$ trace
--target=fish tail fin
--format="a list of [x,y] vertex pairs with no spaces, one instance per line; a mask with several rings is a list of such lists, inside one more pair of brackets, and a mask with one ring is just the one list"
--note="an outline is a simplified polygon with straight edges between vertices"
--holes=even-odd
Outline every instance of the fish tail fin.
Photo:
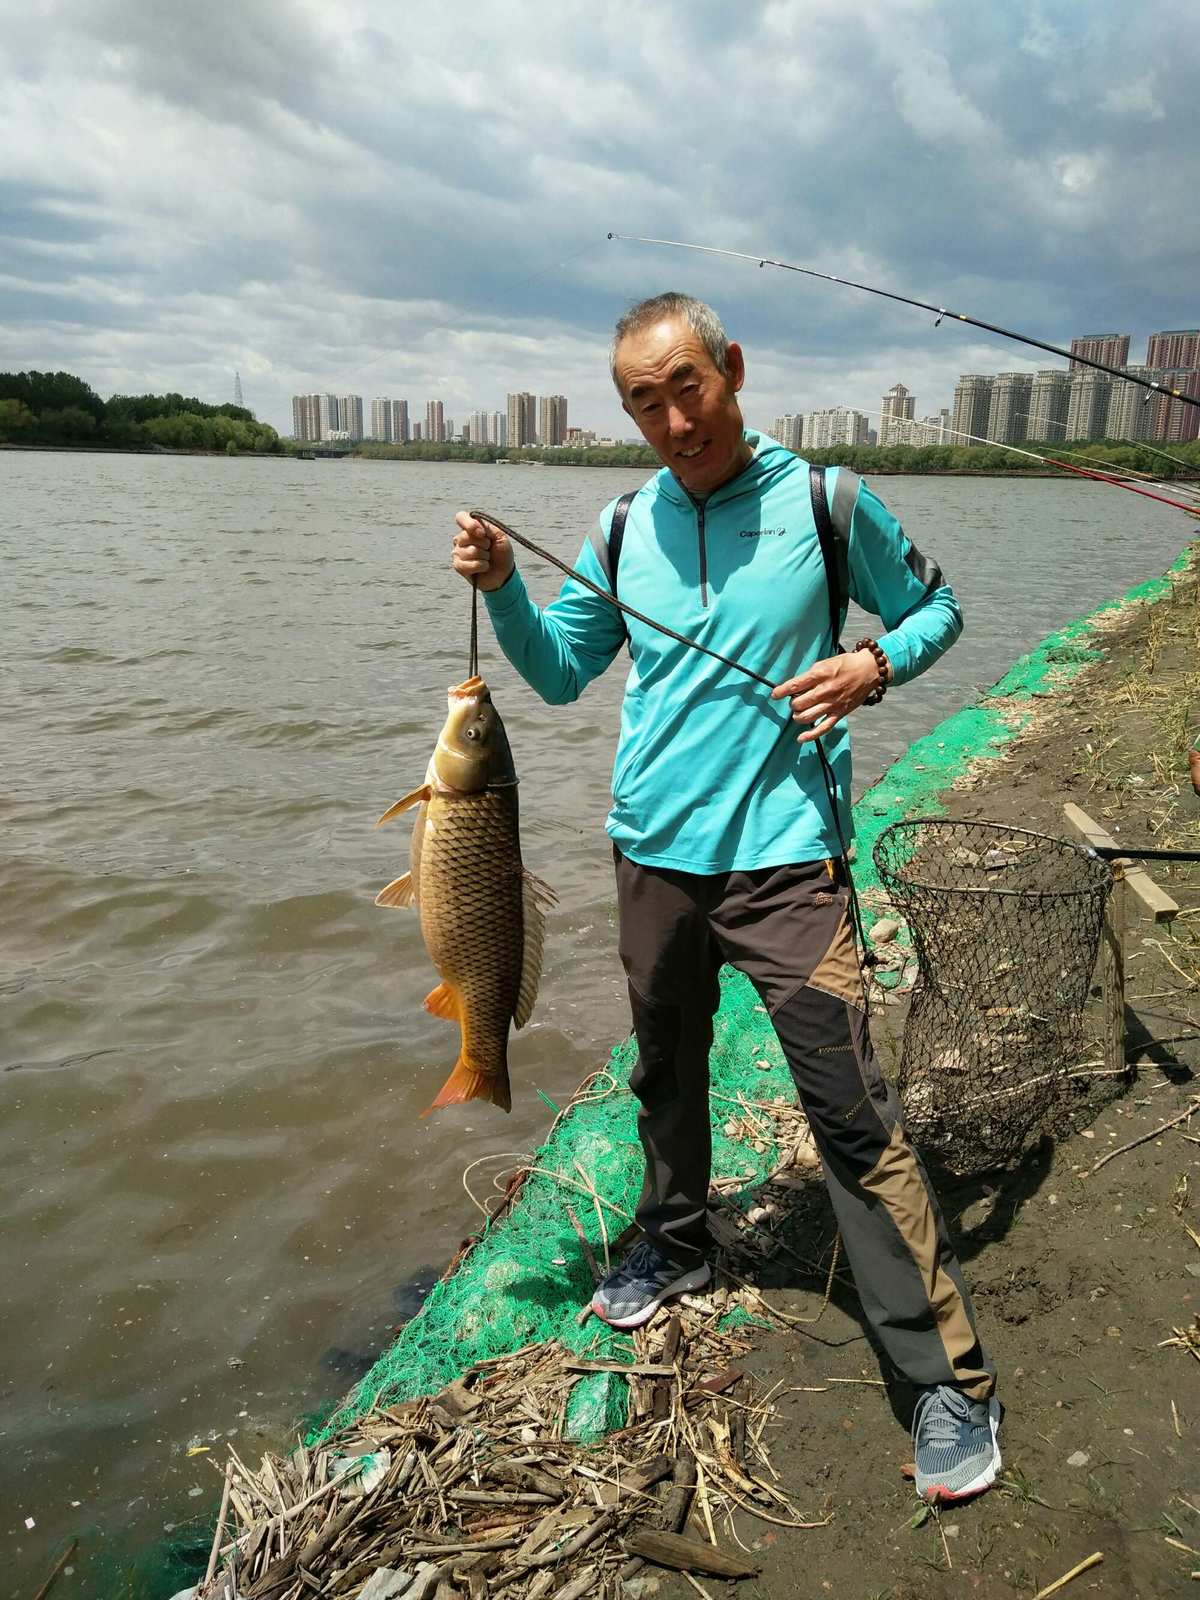
[[482,1073],[463,1052],[459,1057],[450,1076],[433,1102],[421,1115],[426,1116],[435,1110],[451,1104],[459,1104],[478,1099],[488,1100],[507,1112],[511,1112],[511,1093],[507,1067],[500,1073]]

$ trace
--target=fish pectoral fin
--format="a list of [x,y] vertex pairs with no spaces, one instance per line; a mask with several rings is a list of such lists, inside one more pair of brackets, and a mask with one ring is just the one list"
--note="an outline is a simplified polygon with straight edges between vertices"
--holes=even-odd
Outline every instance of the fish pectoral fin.
[[545,922],[540,891],[546,887],[526,873],[522,886],[523,908],[523,960],[517,1002],[512,1020],[517,1028],[522,1028],[530,1017],[538,994],[542,968]]
[[479,1072],[464,1054],[459,1056],[452,1073],[434,1101],[421,1113],[422,1117],[446,1105],[465,1103],[477,1099],[485,1099],[507,1112],[511,1112],[511,1093],[507,1070],[499,1074]]
[[412,906],[417,902],[411,872],[407,872],[387,885],[377,896],[374,903],[379,906],[396,907]]
[[424,784],[396,802],[385,811],[378,820],[377,827],[393,819],[415,805],[429,801],[432,793],[429,784]]
[[558,895],[547,883],[526,871],[522,873],[524,884],[538,902],[547,907],[557,906],[558,902]]
[[457,995],[447,983],[442,982],[429,993],[424,1002],[424,1007],[429,1013],[449,1021],[459,1021],[461,1013]]

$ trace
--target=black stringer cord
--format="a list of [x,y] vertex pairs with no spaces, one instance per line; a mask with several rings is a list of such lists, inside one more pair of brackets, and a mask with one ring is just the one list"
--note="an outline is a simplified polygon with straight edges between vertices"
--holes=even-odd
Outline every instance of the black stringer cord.
[[[542,558],[624,613],[680,643],[707,655],[771,690],[780,687],[735,659],[726,656],[641,613],[586,577],[568,564],[513,529],[490,513],[474,510],[469,514],[477,521],[489,524],[523,547]],[[821,742],[819,737],[813,741],[818,755],[847,882],[852,923],[864,961],[868,965],[875,965],[875,957],[867,943],[857,894],[850,867],[846,843],[841,824],[835,777]],[[476,614],[473,607],[472,618],[472,654],[473,672],[477,670]],[[477,592],[472,606],[477,604]]]

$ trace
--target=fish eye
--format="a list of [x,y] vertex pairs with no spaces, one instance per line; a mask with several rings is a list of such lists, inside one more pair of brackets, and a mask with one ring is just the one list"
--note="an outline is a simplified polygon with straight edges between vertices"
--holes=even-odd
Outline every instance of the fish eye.
[[475,741],[479,736],[478,731],[475,727],[471,726],[465,730],[465,736],[468,740]]

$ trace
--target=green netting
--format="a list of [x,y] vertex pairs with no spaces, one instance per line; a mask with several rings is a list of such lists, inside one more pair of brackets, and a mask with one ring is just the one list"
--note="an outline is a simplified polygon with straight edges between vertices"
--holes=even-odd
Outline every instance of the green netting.
[[[512,1209],[485,1232],[455,1273],[435,1286],[418,1315],[311,1440],[321,1441],[372,1407],[438,1391],[474,1363],[543,1340],[555,1338],[577,1353],[633,1361],[632,1339],[592,1319],[580,1328],[575,1317],[592,1292],[592,1281],[565,1207],[571,1206],[599,1260],[604,1250],[596,1208],[575,1166],[577,1162],[601,1196],[610,1241],[628,1226],[641,1188],[643,1161],[636,1130],[636,1102],[627,1085],[637,1048],[630,1039],[613,1051],[609,1070],[559,1120],[532,1160],[533,1169]],[[745,1177],[747,1190],[760,1183],[778,1159],[777,1146],[764,1134],[762,1151],[727,1137],[723,1128],[740,1092],[755,1101],[793,1094],[790,1079],[770,1021],[747,979],[727,968],[723,973],[711,1066],[714,1172]],[[573,1388],[566,1421],[572,1437],[593,1441],[625,1421],[626,1385],[582,1380]]]
[[[593,1287],[565,1207],[571,1205],[597,1255],[602,1248],[594,1203],[579,1187],[578,1161],[603,1199],[610,1238],[622,1231],[636,1204],[643,1170],[634,1103],[627,1080],[637,1052],[631,1039],[612,1051],[611,1078],[560,1118],[533,1161],[535,1168],[510,1211],[485,1233],[452,1276],[436,1285],[419,1314],[310,1441],[323,1440],[373,1407],[439,1391],[476,1362],[552,1337],[579,1354],[633,1360],[631,1339],[590,1319],[581,1329],[575,1317]],[[879,887],[871,855],[879,835],[889,824],[917,811],[931,816],[941,810],[936,798],[968,765],[1010,741],[1031,717],[1030,696],[1067,680],[1099,654],[1086,643],[1090,622],[1125,602],[1158,598],[1169,589],[1170,572],[1050,636],[1024,657],[976,705],[963,708],[917,742],[856,805],[856,879],[860,892]],[[775,1145],[764,1139],[761,1152],[726,1137],[722,1127],[739,1092],[754,1101],[793,1093],[773,1029],[748,980],[726,969],[716,1023],[712,1065],[713,1175],[745,1178],[744,1201],[778,1159]],[[625,1419],[625,1382],[586,1379],[575,1385],[566,1417],[566,1428],[580,1439],[598,1438]],[[1189,546],[1170,571],[1183,571],[1192,556]]]

